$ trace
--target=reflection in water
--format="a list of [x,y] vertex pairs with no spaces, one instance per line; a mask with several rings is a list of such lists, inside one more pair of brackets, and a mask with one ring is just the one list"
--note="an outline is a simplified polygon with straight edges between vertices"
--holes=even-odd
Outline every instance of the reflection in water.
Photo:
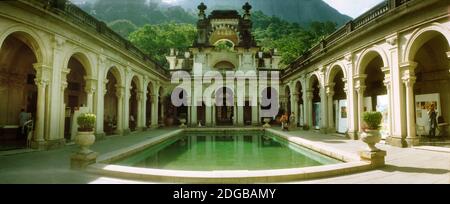
[[206,136],[200,136],[192,134],[181,136],[148,149],[121,161],[117,164],[142,167],[181,170],[254,170],[271,169],[296,168],[310,166],[315,166],[339,162],[319,154],[282,141],[276,137],[268,136],[261,133],[256,133],[251,135],[237,135],[231,136],[223,134],[218,134]]

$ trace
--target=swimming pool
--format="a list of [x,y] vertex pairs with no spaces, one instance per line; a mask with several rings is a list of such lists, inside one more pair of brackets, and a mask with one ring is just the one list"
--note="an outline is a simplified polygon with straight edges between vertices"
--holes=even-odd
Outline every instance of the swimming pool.
[[207,171],[226,170],[260,170],[283,169],[309,167],[342,163],[341,161],[335,159],[289,142],[280,137],[264,131],[247,131],[243,134],[238,131],[213,131],[211,132],[184,132],[119,160],[112,162],[117,165],[156,169],[173,170]]

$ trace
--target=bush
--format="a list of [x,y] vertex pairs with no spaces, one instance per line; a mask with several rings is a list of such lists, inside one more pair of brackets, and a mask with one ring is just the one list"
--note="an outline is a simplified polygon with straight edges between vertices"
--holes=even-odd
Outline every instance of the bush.
[[373,130],[377,130],[381,127],[380,126],[382,119],[382,113],[378,112],[365,112],[363,115],[363,120],[367,126],[368,129]]
[[78,130],[81,131],[93,131],[95,126],[96,120],[96,116],[95,114],[87,113],[83,113],[77,118],[77,122],[79,126]]

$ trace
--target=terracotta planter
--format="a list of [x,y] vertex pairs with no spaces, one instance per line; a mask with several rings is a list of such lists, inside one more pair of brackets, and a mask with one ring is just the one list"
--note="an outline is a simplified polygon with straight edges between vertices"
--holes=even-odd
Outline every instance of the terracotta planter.
[[381,151],[375,145],[381,141],[381,135],[379,130],[365,130],[362,134],[360,139],[368,145],[368,150],[372,151],[370,152],[374,152]]
[[94,132],[78,132],[78,134],[75,139],[75,143],[79,145],[80,146],[80,150],[79,153],[84,154],[88,154],[92,152],[93,151],[88,148],[93,145],[95,141],[95,137]]

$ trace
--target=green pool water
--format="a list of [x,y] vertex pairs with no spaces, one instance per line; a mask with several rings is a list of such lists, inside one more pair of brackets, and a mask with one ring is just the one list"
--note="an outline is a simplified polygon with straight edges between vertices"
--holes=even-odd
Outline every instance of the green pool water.
[[130,166],[162,169],[177,170],[211,171],[212,170],[260,170],[277,169],[296,168],[340,163],[340,161],[331,158],[299,146],[289,143],[281,138],[262,132],[254,132],[243,134],[201,133],[180,135],[116,162],[115,164]]

